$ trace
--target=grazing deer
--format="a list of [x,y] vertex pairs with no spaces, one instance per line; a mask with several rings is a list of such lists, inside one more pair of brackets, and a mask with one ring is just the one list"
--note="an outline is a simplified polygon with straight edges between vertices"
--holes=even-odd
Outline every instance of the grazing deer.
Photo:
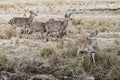
[[53,19],[49,19],[46,23],[46,30],[47,34],[46,37],[47,39],[45,40],[49,41],[48,40],[49,35],[53,32],[57,32],[58,33],[58,37],[61,38],[62,38],[64,31],[66,28],[68,24],[68,21],[73,20],[69,17],[71,16],[71,12],[70,14],[65,14],[65,20],[63,21],[57,21]]
[[[95,55],[97,51],[98,46],[97,43],[96,34],[97,36],[98,32],[96,29],[96,31],[92,33],[87,37],[80,38],[77,43],[77,47],[78,49],[77,54],[78,58],[80,54],[82,58],[82,62],[83,60],[83,54],[87,53],[90,58],[92,58],[92,59],[94,66],[96,65],[95,62]],[[90,59],[89,58],[89,60],[90,60]]]
[[27,28],[30,27],[30,26],[32,22],[34,17],[38,15],[32,11],[30,11],[30,16],[28,18],[18,17],[12,17],[14,18],[10,19],[9,24],[11,24],[14,28],[19,27]]

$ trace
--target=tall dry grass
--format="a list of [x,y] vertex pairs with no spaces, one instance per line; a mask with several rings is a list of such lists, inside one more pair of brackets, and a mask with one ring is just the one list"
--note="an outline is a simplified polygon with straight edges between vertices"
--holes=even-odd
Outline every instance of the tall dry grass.
[[[60,59],[62,59],[60,60],[64,62],[61,63],[60,61],[59,67],[62,67],[62,69],[54,73],[53,75],[61,79],[62,79],[61,77],[65,75],[70,76],[78,75],[76,76],[87,75],[85,76],[90,75],[88,76],[92,75],[96,78],[94,79],[103,79],[107,80],[109,79],[111,80],[118,79],[120,78],[119,76],[120,68],[119,64],[120,65],[118,62],[118,58],[117,58],[116,54],[111,53],[106,51],[100,50],[97,52],[95,59],[96,57],[96,64],[98,65],[94,66],[93,65],[93,64],[89,62],[89,58],[86,54],[85,56],[85,60],[82,64],[80,60],[79,62],[76,55],[77,51],[76,53],[76,47],[74,43],[70,42],[71,43],[67,43],[65,44],[64,42],[64,47],[62,47],[63,51],[63,52]],[[57,65],[56,67],[58,67]],[[68,74],[70,75],[67,75]]]
[[77,28],[78,31],[83,31],[81,29],[89,31],[90,30],[98,29],[102,31],[100,32],[113,32],[114,31],[119,32],[120,28],[118,27],[120,24],[118,21],[118,20],[113,19],[109,18],[97,18],[93,19],[89,18],[83,18],[77,19],[79,18],[74,18],[72,21],[72,25],[76,28]]
[[116,54],[106,52],[102,51],[99,51],[97,55],[96,54],[97,65],[95,69],[94,70],[94,74],[96,78],[108,80],[112,80],[119,79],[120,78],[119,74],[120,76],[120,64],[118,63],[118,59],[116,55]]
[[8,63],[8,59],[6,55],[5,50],[4,52],[1,48],[0,50],[0,69],[2,67],[6,67]]
[[7,39],[11,39],[9,38],[17,36],[16,35],[16,30],[12,27],[9,26],[5,28],[4,31],[4,36],[3,37]]

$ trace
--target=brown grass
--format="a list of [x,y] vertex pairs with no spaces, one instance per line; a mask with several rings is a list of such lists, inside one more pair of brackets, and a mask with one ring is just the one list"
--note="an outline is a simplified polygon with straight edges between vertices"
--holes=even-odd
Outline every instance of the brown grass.
[[9,26],[5,28],[4,31],[4,35],[5,33],[4,38],[9,39],[12,37],[15,37],[16,36],[16,32],[14,28]]
[[66,59],[67,58],[73,58],[77,56],[76,54],[77,52],[77,47],[74,43],[70,41],[71,42],[69,42],[65,44],[63,45],[65,45],[64,50],[62,54],[62,57]]
[[72,23],[74,26],[80,25],[80,20],[76,19],[74,19],[73,18]]
[[[89,63],[89,62],[87,54],[85,60],[83,63],[77,59],[75,53],[76,55],[76,49],[74,44],[70,42],[69,44],[63,44],[66,46],[65,48],[67,51],[65,55],[64,50],[62,56],[57,55],[56,50],[55,52],[54,48],[48,47],[46,49],[46,47],[42,49],[40,55],[41,53],[41,58],[46,58],[48,59],[48,63],[46,64],[50,64],[49,68],[47,68],[43,67],[43,70],[46,74],[47,73],[46,70],[49,74],[49,70],[51,70],[50,72],[52,71],[51,75],[52,75],[57,78],[61,80],[62,80],[64,76],[71,77],[75,76],[73,75],[79,76],[83,76],[84,74],[84,77],[88,75],[94,75],[92,76],[96,78],[94,79],[99,79],[110,80],[119,79],[120,77],[120,64],[118,63],[118,59],[116,55],[112,53],[109,53],[101,50],[100,49],[96,55],[96,67]],[[15,70],[15,72],[23,75],[27,74],[30,70],[30,73],[32,70],[39,71],[39,68],[42,68],[42,67],[37,67],[40,65],[35,61],[31,61],[24,59],[22,59],[17,62],[14,62],[14,65],[17,66]],[[7,58],[3,52],[0,52],[3,54],[0,54],[0,63],[3,63],[1,65],[5,66],[3,65],[7,64]],[[43,63],[41,64],[45,64],[47,63]],[[26,70],[24,70],[25,68]],[[25,71],[27,70],[27,72]],[[62,57],[63,56],[65,57]]]
[[7,64],[8,60],[4,51],[0,50],[0,67],[4,67],[8,65]]
[[108,80],[119,79],[120,77],[119,78],[120,71],[120,65],[119,67],[120,64],[116,63],[118,62],[117,57],[116,55],[112,53],[108,53],[100,51],[98,55],[97,53],[97,59],[96,57],[97,62],[97,66],[94,70],[94,75],[95,77],[101,79],[99,78],[107,80],[110,79]]
[[88,31],[91,30],[98,29],[102,31],[100,32],[111,32],[115,31],[118,32],[120,30],[118,26],[119,25],[120,25],[118,21],[114,19],[104,18],[97,18],[93,19],[89,18],[83,18],[79,19],[75,18],[72,20],[72,25],[78,28],[77,31],[79,29],[80,32],[82,27],[83,29]]
[[42,48],[40,52],[40,56],[46,58],[51,57],[56,54],[55,50],[53,48],[49,47],[46,47]]

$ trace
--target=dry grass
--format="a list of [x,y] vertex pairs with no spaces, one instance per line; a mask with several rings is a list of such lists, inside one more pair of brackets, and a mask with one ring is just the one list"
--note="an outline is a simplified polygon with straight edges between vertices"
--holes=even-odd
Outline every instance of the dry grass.
[[9,39],[12,37],[15,37],[16,36],[16,32],[15,29],[12,29],[14,28],[9,26],[5,28],[4,31],[4,38]]
[[80,25],[80,20],[76,19],[74,19],[73,18],[72,23],[74,26]]
[[[15,72],[20,74],[23,75],[24,75],[30,72],[34,71],[39,72],[39,69],[43,68],[42,70],[43,72],[40,71],[42,73],[49,73],[49,69],[51,74],[52,75],[57,78],[61,80],[62,79],[64,79],[65,75],[69,79],[74,76],[83,76],[84,74],[84,77],[88,75],[88,76],[92,75],[96,78],[94,79],[101,79],[110,80],[119,79],[120,71],[120,67],[118,61],[118,59],[116,55],[112,53],[99,50],[96,56],[96,67],[89,63],[89,62],[87,54],[85,60],[82,64],[76,57],[76,47],[73,42],[72,44],[71,42],[67,44],[64,44],[64,46],[66,46],[60,50],[64,49],[65,48],[66,50],[66,52],[63,51],[62,56],[56,55],[60,53],[56,53],[55,49],[50,47],[45,48],[41,49],[40,54],[41,54],[41,58],[46,59],[48,59],[48,61],[47,63],[43,63],[40,65],[45,64],[50,64],[49,68],[48,69],[44,67],[37,67],[41,64],[39,62],[39,64],[35,61],[30,61],[25,59],[17,60],[19,61],[14,63],[16,70],[15,68]],[[4,54],[0,54],[0,60],[3,64],[1,65],[5,65],[7,61],[7,59]],[[39,76],[33,76],[35,77],[42,78]]]
[[40,56],[46,58],[51,57],[56,54],[55,50],[53,48],[49,47],[46,47],[42,48],[40,52]]
[[48,8],[48,9],[49,12],[53,12],[53,4],[55,4],[49,1],[46,1],[45,4]]
[[[98,51],[98,53],[96,56],[96,62],[97,66],[93,66],[93,65],[89,63],[88,57],[89,56],[85,55],[85,61],[82,63],[76,59],[77,55],[76,56],[77,51],[76,44],[75,46],[74,42],[64,41],[57,45],[58,46],[53,45],[57,43],[55,42],[51,42],[52,44],[51,46],[44,46],[44,42],[38,40],[37,35],[35,35],[35,40],[32,35],[27,35],[26,41],[24,42],[24,33],[23,36],[20,40],[20,45],[16,46],[14,50],[13,47],[10,47],[6,40],[6,42],[2,40],[0,44],[0,46],[7,48],[10,56],[15,54],[16,55],[22,50],[23,53],[25,53],[25,57],[30,57],[32,60],[33,55],[31,55],[31,53],[38,53],[40,56],[35,55],[34,57],[37,61],[38,58],[38,63],[34,60],[31,61],[21,58],[21,60],[18,59],[17,61],[13,62],[9,62],[9,66],[8,64],[8,60],[4,52],[0,52],[0,70],[1,70],[1,66],[6,68],[6,70],[10,67],[14,68],[16,73],[20,75],[28,75],[30,76],[35,74],[34,79],[37,79],[35,77],[40,77],[40,79],[49,79],[54,80],[53,76],[59,79],[59,80],[63,80],[66,78],[67,80],[71,80],[71,77],[78,76],[83,76],[92,75],[96,78],[94,79],[106,80],[110,80],[119,79],[120,71],[120,65],[117,57],[119,57],[120,53],[119,47],[120,43],[118,39],[117,38],[119,38],[119,34],[112,34],[113,38],[117,37],[116,38],[114,42],[113,43],[118,46],[114,46],[117,47],[116,50],[104,51]],[[36,1],[30,0],[28,3],[28,0],[24,0],[23,3],[18,2],[19,3],[13,4],[15,3],[9,4],[7,3],[12,2],[16,2],[15,0],[7,0],[4,5],[1,2],[0,8],[4,13],[8,14],[7,16],[11,17],[17,15],[15,16],[20,16],[23,11],[27,12],[29,9],[36,10],[36,8],[39,15],[37,19],[35,20],[38,21],[45,22],[50,17],[56,18],[59,17],[65,13],[67,13],[67,10],[72,8],[79,12],[79,8],[95,8],[103,6],[103,8],[110,7],[115,8],[119,6],[118,0],[103,0],[105,1],[97,0],[84,0],[80,1],[76,0],[69,1],[71,0],[61,0],[57,1],[53,0],[48,1],[40,0],[41,1],[37,0]],[[102,18],[98,15],[101,15],[101,12],[98,12],[94,19],[94,14],[91,15],[91,11],[89,15],[89,13],[81,14],[80,12],[80,15],[75,13],[73,17],[72,23],[73,24],[67,27],[69,29],[68,32],[70,36],[65,36],[65,38],[67,38],[71,37],[76,39],[78,34],[77,33],[79,31],[80,35],[84,35],[81,33],[87,33],[94,30],[95,29],[99,29],[103,32],[120,32],[120,27],[119,29],[120,24],[119,19],[115,17],[114,19],[114,11],[112,15],[112,13],[105,12],[103,11],[102,15],[106,14],[105,15],[106,16]],[[4,29],[4,32],[3,37],[6,39],[10,39],[12,37],[16,36],[16,32],[12,27],[8,27]],[[32,37],[34,43],[28,42],[27,41],[32,41],[31,38],[28,37]],[[29,55],[28,56],[30,48],[34,52],[30,52],[30,55],[30,56]],[[6,19],[7,21],[9,17],[7,19],[2,13],[2,17]],[[1,21],[1,27],[3,22],[5,22],[1,17],[2,23]],[[115,12],[115,14],[119,15],[118,14],[118,12]],[[25,46],[25,52],[23,48],[24,48]],[[119,56],[116,56],[116,52],[117,54]],[[13,73],[11,72],[9,71],[9,73]],[[41,74],[39,75],[35,75],[37,74]],[[27,13],[26,15],[23,16],[27,16]],[[110,14],[110,16],[108,15],[107,14]],[[14,54],[11,53],[14,52]],[[56,14],[53,13],[58,13]],[[85,17],[83,18],[80,17]],[[42,43],[43,45],[40,44]]]
[[[82,75],[92,75],[96,78],[94,79],[101,79],[110,80],[119,79],[120,77],[119,78],[120,72],[120,65],[119,67],[120,64],[117,63],[117,60],[116,56],[111,53],[105,53],[101,51],[99,52],[101,53],[97,54],[96,58],[97,64],[98,65],[94,67],[91,63],[90,65],[88,58],[84,61],[85,62],[80,65],[82,66],[79,66],[80,70],[82,70]],[[78,69],[74,67],[76,71]],[[80,74],[79,72],[78,76]]]
[[7,64],[8,60],[4,51],[0,50],[0,67],[4,67],[8,65]]
[[99,79],[101,79],[99,78],[103,79],[107,80],[105,79],[109,80],[108,79],[110,80],[119,79],[120,77],[119,78],[120,72],[120,65],[119,67],[120,64],[116,62],[118,62],[118,60],[116,54],[104,52],[103,51],[99,51],[96,58],[97,62],[97,66],[94,70],[94,76]]
[[120,30],[118,26],[119,25],[120,25],[118,21],[114,19],[113,20],[110,18],[94,18],[96,19],[88,18],[83,18],[79,19],[75,18],[72,20],[72,25],[76,27],[74,28],[78,28],[81,32],[82,27],[84,30],[90,31],[88,30],[98,29],[102,31],[100,32],[111,32],[116,31],[117,33],[119,29]]
[[[82,63],[78,61],[77,62],[76,55],[76,48],[75,44],[70,41],[71,42],[61,44],[65,46],[60,46],[59,44],[58,48],[61,49],[62,53],[61,58],[55,55],[49,59],[53,59],[49,61],[52,62],[54,62],[56,59],[57,65],[58,63],[61,67],[62,65],[62,70],[61,70],[58,72],[54,73],[54,76],[58,77],[62,77],[59,75],[65,75],[70,74],[71,76],[74,75],[70,73],[74,73],[76,75],[92,75],[97,79],[117,79],[119,78],[118,74],[119,76],[119,71],[116,70],[117,69],[119,70],[120,67],[119,66],[116,54],[111,53],[106,51],[99,50],[97,55],[96,56],[96,62],[97,66],[93,66],[93,65],[89,63],[88,57],[86,54],[85,61]],[[47,50],[49,49],[42,49],[44,50],[43,52],[44,54],[47,53],[46,55],[50,54],[51,56],[54,52],[54,50],[53,49]],[[58,61],[61,60],[62,62],[62,63]],[[63,70],[65,69],[66,71]],[[49,52],[46,52],[47,51]]]
[[119,66],[120,64],[116,62],[118,62],[117,56],[115,54],[106,52],[104,51],[98,51],[98,54],[96,56],[96,60],[97,66],[93,66],[93,65],[89,63],[88,56],[86,56],[86,58],[84,62],[82,63],[80,63],[74,62],[74,64],[72,63],[71,62],[74,61],[74,55],[73,58],[70,63],[68,64],[69,66],[69,68],[67,69],[72,70],[72,72],[76,75],[92,75],[96,78],[94,79],[103,79],[108,80],[108,79],[110,80],[119,79],[120,77],[119,78],[120,72],[120,66]]
[[62,52],[62,57],[66,59],[67,58],[73,58],[77,56],[76,53],[77,53],[77,49],[76,45],[72,42],[71,41],[67,43],[66,42],[64,49],[63,54]]
[[37,75],[30,79],[31,80],[36,80],[38,78],[39,80],[39,78],[43,80],[59,80],[57,79],[51,75],[43,74],[41,75]]

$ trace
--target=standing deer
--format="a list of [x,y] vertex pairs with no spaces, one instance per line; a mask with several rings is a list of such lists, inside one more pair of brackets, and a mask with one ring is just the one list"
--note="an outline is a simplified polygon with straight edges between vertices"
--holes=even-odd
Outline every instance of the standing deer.
[[[45,28],[46,24],[47,23],[41,22],[33,22],[30,26],[30,31],[28,31],[28,34],[37,32],[41,32],[42,37],[43,37],[43,33],[46,32],[46,26]],[[48,22],[53,22],[54,21],[53,17],[52,19],[49,19]]]
[[64,31],[66,28],[68,24],[68,21],[73,20],[69,17],[71,16],[71,12],[70,14],[65,14],[65,20],[63,21],[57,21],[53,19],[48,20],[46,23],[46,30],[47,34],[46,37],[47,39],[46,40],[48,41],[48,38],[52,32],[57,32],[58,33],[58,37],[61,38],[62,38]]
[[32,22],[34,17],[38,15],[32,11],[30,11],[30,16],[28,18],[18,17],[12,17],[14,18],[10,19],[9,24],[11,24],[14,28],[18,27],[29,28]]
[[[92,58],[92,59],[94,66],[96,65],[95,60],[95,55],[97,51],[98,46],[97,43],[96,34],[97,36],[98,32],[96,29],[96,31],[92,33],[87,37],[80,38],[77,43],[77,49],[78,47],[77,54],[78,58],[80,54],[82,58],[82,62],[83,60],[83,54],[87,53],[90,58]],[[90,60],[90,59],[89,58],[89,60]]]
[[30,31],[27,33],[30,34],[32,32],[33,33],[37,32],[41,32],[42,37],[43,37],[43,33],[46,32],[45,23],[41,22],[35,22],[31,24],[30,27]]

